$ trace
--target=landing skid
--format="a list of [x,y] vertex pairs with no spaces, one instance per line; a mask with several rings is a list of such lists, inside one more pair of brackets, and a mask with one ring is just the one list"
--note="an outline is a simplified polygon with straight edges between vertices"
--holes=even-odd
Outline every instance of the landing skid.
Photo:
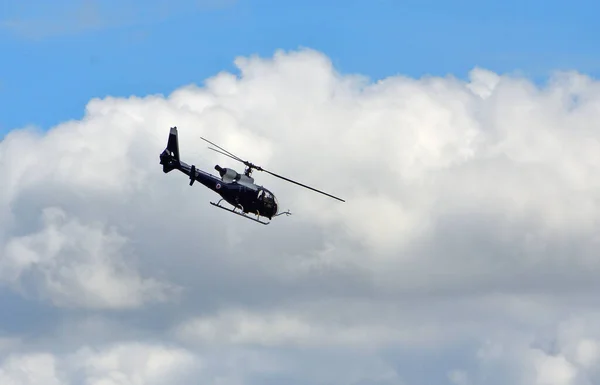
[[231,209],[220,205],[221,199],[218,203],[210,202],[209,203],[214,206],[230,212],[238,215],[247,219],[257,222],[261,224],[266,225],[270,224],[270,222],[262,221],[259,219],[248,216],[247,214],[242,211],[239,212],[234,209]]

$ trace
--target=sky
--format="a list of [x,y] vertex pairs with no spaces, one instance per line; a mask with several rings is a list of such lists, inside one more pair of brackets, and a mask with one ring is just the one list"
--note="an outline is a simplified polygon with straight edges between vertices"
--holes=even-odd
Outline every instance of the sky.
[[[597,4],[505,1],[501,6],[472,2],[311,2],[177,1],[123,2],[1,2],[0,122],[5,134],[0,145],[0,385],[300,384],[305,385],[591,385],[600,383],[599,240],[600,96],[597,61]],[[339,202],[257,171],[252,176],[276,194],[281,210],[291,210],[265,227],[210,206],[219,196],[175,171],[164,175],[158,161],[172,126],[178,126],[181,159],[211,173],[216,164],[242,171],[242,165],[207,149],[202,136],[269,170],[344,198]]]
[[167,94],[187,83],[201,84],[204,79],[224,70],[233,71],[235,57],[250,55],[270,56],[278,49],[290,50],[307,47],[326,52],[341,72],[363,74],[375,79],[400,74],[417,77],[427,75],[465,77],[472,68],[479,66],[498,72],[521,72],[541,82],[555,69],[575,69],[594,75],[599,75],[600,61],[597,50],[600,29],[595,16],[600,10],[598,2],[584,0],[572,2],[548,0],[488,2],[476,1],[395,1],[391,0],[349,1],[334,0],[323,2],[314,0],[275,2],[263,0],[105,0],[85,0],[29,1],[5,0],[0,6],[0,47],[4,53],[0,66],[0,128],[3,132],[28,125],[34,125],[47,129],[65,120],[81,118],[87,102],[94,97],[140,95],[160,93]]

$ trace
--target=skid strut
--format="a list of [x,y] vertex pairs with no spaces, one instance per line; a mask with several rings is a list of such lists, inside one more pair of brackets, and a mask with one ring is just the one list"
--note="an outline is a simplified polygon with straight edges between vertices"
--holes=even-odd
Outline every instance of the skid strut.
[[270,224],[270,222],[261,221],[260,219],[256,219],[249,216],[242,211],[238,212],[234,210],[238,207],[236,207],[233,209],[228,208],[220,205],[220,202],[224,199],[222,199],[215,203],[211,201],[209,203],[214,206],[230,212],[250,220],[257,222],[261,224],[266,225]]

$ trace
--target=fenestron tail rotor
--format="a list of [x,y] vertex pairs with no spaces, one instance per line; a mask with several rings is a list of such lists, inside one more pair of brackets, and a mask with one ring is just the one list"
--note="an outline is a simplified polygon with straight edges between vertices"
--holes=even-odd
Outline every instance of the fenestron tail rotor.
[[245,165],[250,169],[255,169],[259,171],[263,171],[271,175],[289,182],[308,189],[313,191],[327,196],[342,202],[345,202],[345,200],[309,186],[295,181],[272,172],[264,169],[240,158],[234,154],[230,152],[210,141],[202,137],[201,139],[216,147],[217,149],[209,147],[208,148],[223,155],[227,156]]

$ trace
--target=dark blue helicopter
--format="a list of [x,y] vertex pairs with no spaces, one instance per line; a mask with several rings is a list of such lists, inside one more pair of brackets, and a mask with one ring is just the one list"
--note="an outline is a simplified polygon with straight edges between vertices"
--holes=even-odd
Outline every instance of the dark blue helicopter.
[[[208,147],[210,149],[240,162],[246,166],[244,174],[240,174],[234,170],[216,165],[214,169],[219,172],[220,178],[204,171],[197,169],[195,165],[188,165],[180,159],[177,127],[171,127],[168,139],[167,146],[160,156],[160,163],[163,167],[163,172],[168,173],[174,170],[178,170],[190,177],[190,187],[197,181],[220,195],[223,198],[216,203],[210,201],[212,205],[260,223],[266,225],[271,222],[260,221],[261,216],[270,219],[283,214],[292,215],[289,211],[279,212],[278,202],[274,194],[262,186],[256,185],[251,175],[253,169],[266,172],[274,176],[325,195],[340,201],[345,201],[337,197],[273,173],[240,158],[206,139],[200,138],[219,149]],[[232,205],[232,210],[219,204],[224,200]],[[257,218],[252,218],[246,214],[255,214]]]

